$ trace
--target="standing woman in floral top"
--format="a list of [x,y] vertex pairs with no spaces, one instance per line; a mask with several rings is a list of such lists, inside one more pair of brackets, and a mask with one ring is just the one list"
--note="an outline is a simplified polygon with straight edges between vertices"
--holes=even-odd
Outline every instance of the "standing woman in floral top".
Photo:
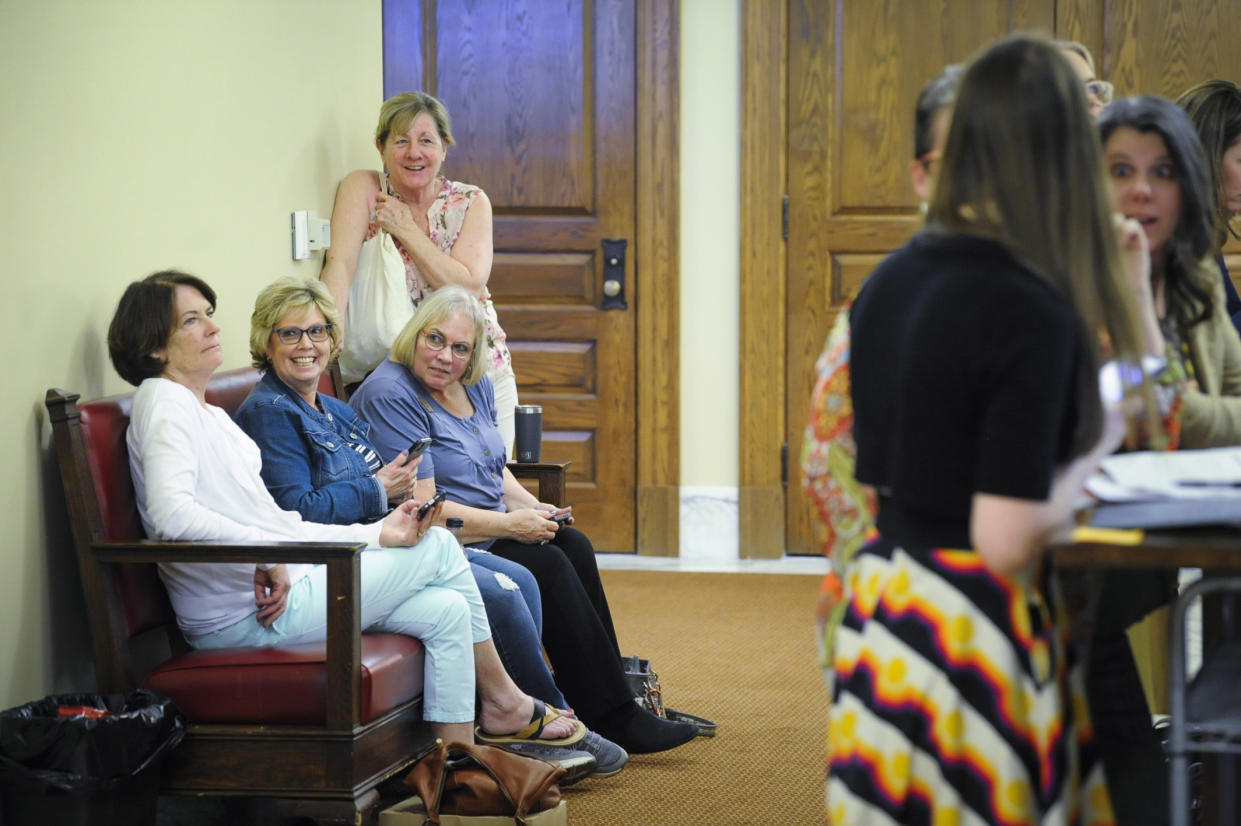
[[500,431],[510,453],[513,441],[513,409],[517,402],[517,389],[509,352],[487,287],[493,258],[492,207],[485,193],[476,186],[448,180],[440,174],[448,147],[454,143],[448,112],[439,100],[423,92],[406,92],[388,99],[382,106],[374,140],[383,162],[383,174],[370,170],[356,170],[346,175],[339,185],[331,222],[332,245],[327,251],[322,275],[344,318],[362,246],[382,229],[391,235],[405,264],[406,284],[412,304],[416,307],[426,295],[447,284],[466,288],[482,302],[486,316],[488,374],[494,386]]

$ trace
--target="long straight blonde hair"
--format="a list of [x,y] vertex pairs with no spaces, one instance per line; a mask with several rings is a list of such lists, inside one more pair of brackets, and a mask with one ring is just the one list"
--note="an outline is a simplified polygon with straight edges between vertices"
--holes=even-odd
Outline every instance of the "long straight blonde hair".
[[1101,436],[1104,419],[1097,384],[1104,337],[1116,358],[1139,364],[1143,350],[1134,291],[1122,267],[1113,224],[1111,196],[1103,175],[1100,143],[1090,117],[1082,84],[1053,41],[1037,35],[1019,34],[997,41],[974,58],[961,82],[936,185],[928,211],[929,230],[985,236],[1003,244],[1028,268],[1068,299],[1078,320],[1079,356],[1075,372],[1077,423],[1070,452],[1073,457],[1089,452]]

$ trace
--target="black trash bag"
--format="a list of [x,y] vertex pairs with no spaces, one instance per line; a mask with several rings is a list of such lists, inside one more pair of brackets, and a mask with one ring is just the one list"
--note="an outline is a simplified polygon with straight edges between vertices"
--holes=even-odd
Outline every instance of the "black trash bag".
[[7,826],[22,822],[53,822],[45,816],[56,813],[58,822],[91,823],[153,822],[158,788],[158,763],[185,737],[185,719],[171,700],[141,688],[128,694],[76,694],[51,696],[0,713],[0,783]]

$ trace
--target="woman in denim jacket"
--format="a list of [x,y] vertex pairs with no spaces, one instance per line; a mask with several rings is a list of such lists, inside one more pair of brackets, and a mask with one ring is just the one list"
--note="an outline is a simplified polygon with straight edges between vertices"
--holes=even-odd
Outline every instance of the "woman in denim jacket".
[[[276,502],[310,520],[328,523],[350,523],[381,518],[396,504],[411,496],[421,456],[410,459],[404,451],[385,466],[368,438],[370,426],[342,401],[316,391],[320,380],[339,348],[341,334],[337,311],[328,291],[320,281],[284,277],[266,288],[258,295],[251,321],[251,353],[254,365],[266,371],[235,414],[236,423],[261,447],[263,480]],[[519,688],[560,708],[568,707],[541,654],[542,613],[538,586],[531,572],[520,565],[482,551],[465,550],[485,606],[496,646],[505,667]],[[623,750],[592,733],[578,746],[594,753],[599,765],[595,775],[615,773],[624,765]]]

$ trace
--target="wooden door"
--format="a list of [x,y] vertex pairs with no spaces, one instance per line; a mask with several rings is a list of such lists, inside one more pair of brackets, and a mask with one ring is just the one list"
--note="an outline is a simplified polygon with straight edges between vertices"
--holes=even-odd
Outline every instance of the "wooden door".
[[[633,276],[635,270],[636,16],[634,0],[525,0],[437,3],[433,0],[384,0],[385,95],[418,88],[438,96],[450,111],[457,144],[448,150],[446,176],[483,187],[494,205],[495,259],[489,284],[512,354],[521,403],[543,405],[543,461],[570,461],[568,498],[577,520],[600,549],[631,550],[635,547],[635,322]],[[628,308],[604,309],[604,238],[628,241],[622,271]]]

